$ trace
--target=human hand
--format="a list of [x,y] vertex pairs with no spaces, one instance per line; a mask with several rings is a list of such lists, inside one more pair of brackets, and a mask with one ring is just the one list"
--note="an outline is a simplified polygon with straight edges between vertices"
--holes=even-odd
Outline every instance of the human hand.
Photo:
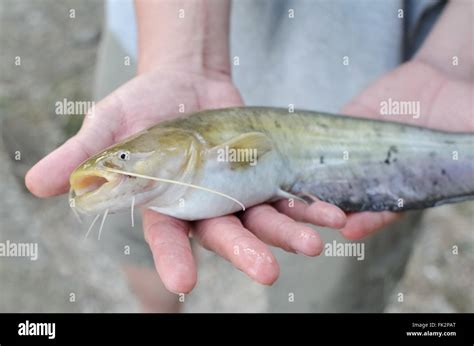
[[[381,78],[366,89],[343,109],[342,113],[365,117],[396,121],[447,131],[474,132],[473,109],[474,87],[474,51],[471,36],[472,11],[469,2],[463,1],[450,1],[446,6],[436,24],[413,59]],[[373,233],[401,217],[401,214],[386,212],[374,213],[368,212],[349,214],[346,226],[341,231],[344,236],[349,239],[358,239]],[[419,101],[421,112],[420,117],[416,119],[405,115],[388,117],[380,114],[381,102],[387,102],[389,98],[400,101]]]
[[[469,132],[474,131],[474,123],[472,119],[472,96],[474,92],[473,83],[449,74],[444,73],[419,58],[402,65],[373,84],[342,109],[343,114],[408,123],[419,126],[448,131]],[[347,224],[341,231],[346,238],[354,240],[362,238],[375,232],[400,218],[403,214],[388,212],[362,212],[348,215]],[[417,101],[420,105],[421,113],[419,117],[404,115],[393,116],[381,115],[380,108],[383,101],[390,99],[400,101]]]

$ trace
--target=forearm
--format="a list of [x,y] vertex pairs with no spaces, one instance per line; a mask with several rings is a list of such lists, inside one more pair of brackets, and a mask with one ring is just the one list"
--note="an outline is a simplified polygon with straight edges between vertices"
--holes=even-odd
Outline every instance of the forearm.
[[229,48],[229,20],[230,4],[228,0],[135,0],[136,13],[137,17],[139,54],[138,59],[138,72],[141,73],[158,67],[173,68],[194,72],[204,72],[218,75],[230,75]]
[[[414,58],[430,65],[440,71],[454,77],[470,81],[474,80],[474,49],[473,36],[474,6],[470,0],[452,0],[447,5],[441,16],[432,31],[419,51]],[[454,64],[457,60],[458,65]]]

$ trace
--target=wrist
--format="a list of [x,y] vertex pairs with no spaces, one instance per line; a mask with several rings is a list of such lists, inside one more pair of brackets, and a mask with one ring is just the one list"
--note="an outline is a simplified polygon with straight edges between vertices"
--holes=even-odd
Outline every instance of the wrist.
[[139,59],[137,67],[137,75],[146,74],[155,74],[172,76],[179,79],[188,79],[197,80],[202,79],[232,84],[233,83],[230,71],[212,68],[204,66],[195,66],[185,62],[181,63],[175,62],[164,62],[159,60],[153,61],[140,61]]
[[137,75],[158,71],[163,71],[179,73],[184,73],[192,75],[199,76],[210,79],[222,81],[231,81],[231,71],[229,63],[223,64],[213,64],[206,60],[206,57],[192,56],[183,56],[180,58],[170,60],[165,57],[160,56],[159,54],[155,55],[139,54],[137,65]]
[[157,68],[191,72],[202,75],[223,76],[230,76],[229,45],[228,41],[229,27],[229,1],[222,0],[209,2],[201,0],[190,1],[186,0],[164,0],[153,2],[140,0],[136,0],[136,8],[138,28],[138,44],[139,48],[138,65],[138,74],[148,72]]

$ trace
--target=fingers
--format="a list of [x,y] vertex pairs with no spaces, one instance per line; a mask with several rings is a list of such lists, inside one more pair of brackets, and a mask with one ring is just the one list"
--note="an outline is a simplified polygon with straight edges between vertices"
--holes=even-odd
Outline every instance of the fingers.
[[191,291],[195,285],[197,278],[196,265],[192,253],[188,237],[189,229],[189,223],[153,211],[149,209],[144,209],[143,216],[145,238],[149,245],[153,255],[155,266],[166,288],[170,291],[176,293],[187,293]]
[[323,248],[323,243],[318,234],[309,227],[298,223],[289,217],[278,212],[272,206],[263,204],[249,209],[243,214],[242,219],[243,225],[255,234],[261,240],[270,245],[279,247],[287,251],[299,253],[309,256],[315,256],[320,254]]
[[295,200],[290,204],[288,199],[282,199],[273,204],[274,206],[279,212],[284,214],[297,221],[309,223],[320,226],[338,229],[344,227],[346,220],[346,214],[336,206],[316,199],[312,204],[308,205],[300,201]]
[[351,214],[348,217],[347,222],[345,226],[341,231],[342,235],[346,238],[352,240],[357,240],[374,233],[389,224],[400,219],[403,214],[399,213],[394,213],[384,211],[386,212],[363,212]]
[[277,278],[279,274],[279,266],[269,248],[249,231],[243,227],[238,218],[232,215],[205,220],[197,222],[193,231],[194,238],[204,247],[215,252],[232,263],[237,268],[241,270],[254,280],[260,283],[268,285],[273,283]]

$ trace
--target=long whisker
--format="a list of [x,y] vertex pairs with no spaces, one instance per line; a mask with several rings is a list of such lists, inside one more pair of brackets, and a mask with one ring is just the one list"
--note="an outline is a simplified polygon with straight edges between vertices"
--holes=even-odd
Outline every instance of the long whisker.
[[135,200],[135,196],[132,197],[131,212],[131,224],[133,228],[134,226],[134,208]]
[[101,238],[101,235],[105,220],[108,214],[108,209],[106,209],[106,211],[104,213],[100,226],[98,234],[98,240],[102,239]]
[[91,230],[96,222],[100,215],[98,213],[89,227],[86,233],[84,238],[87,238]]
[[136,173],[128,172],[111,168],[106,168],[105,170],[115,173],[127,175],[145,179],[155,180],[156,181],[174,184],[190,187],[219,195],[226,198],[231,200],[238,204],[243,209],[241,210],[245,211],[245,206],[240,202],[236,199],[226,194],[204,187],[192,184],[168,179],[153,177]]

